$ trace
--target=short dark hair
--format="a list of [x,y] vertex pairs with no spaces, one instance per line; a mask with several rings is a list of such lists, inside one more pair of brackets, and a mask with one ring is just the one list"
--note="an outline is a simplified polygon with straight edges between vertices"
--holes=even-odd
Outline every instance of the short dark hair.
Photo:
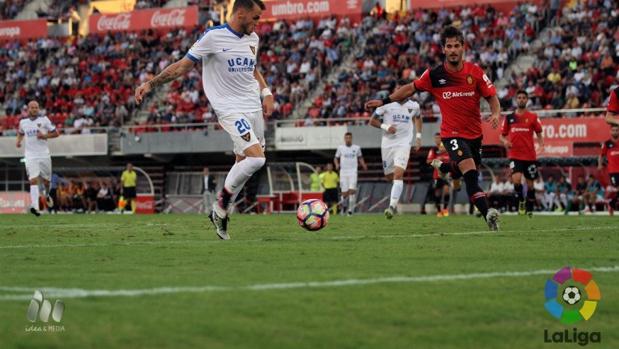
[[254,5],[258,5],[262,11],[266,9],[266,7],[262,0],[235,0],[232,11],[234,14],[240,8],[245,8],[243,9],[249,10],[253,9]]
[[528,97],[528,93],[524,90],[521,89],[516,92],[516,96],[522,94],[523,94]]
[[463,46],[464,44],[464,37],[461,31],[456,28],[452,26],[449,26],[445,28],[441,34],[441,42],[443,46],[445,46],[448,38],[456,38]]
[[352,138],[352,133],[351,132],[347,132],[346,131],[345,136],[351,136]]

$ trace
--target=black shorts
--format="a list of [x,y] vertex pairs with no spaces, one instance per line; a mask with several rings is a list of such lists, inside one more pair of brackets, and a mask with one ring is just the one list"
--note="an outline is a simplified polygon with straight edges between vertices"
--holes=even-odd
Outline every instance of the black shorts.
[[123,191],[122,194],[125,199],[132,199],[136,198],[136,188],[134,187],[123,187]]
[[338,189],[336,188],[333,188],[329,189],[325,189],[324,193],[323,194],[323,201],[326,203],[337,203],[338,201]]
[[442,138],[442,142],[444,146],[448,152],[451,160],[454,161],[458,164],[462,161],[466,159],[472,158],[478,167],[481,163],[482,137],[474,139],[456,138]]
[[614,187],[619,188],[619,173],[611,173],[609,174],[610,180],[610,182]]
[[536,161],[530,161],[511,159],[509,165],[513,175],[513,173],[523,173],[524,177],[529,180],[533,180],[537,179],[539,175],[538,172],[538,165]]

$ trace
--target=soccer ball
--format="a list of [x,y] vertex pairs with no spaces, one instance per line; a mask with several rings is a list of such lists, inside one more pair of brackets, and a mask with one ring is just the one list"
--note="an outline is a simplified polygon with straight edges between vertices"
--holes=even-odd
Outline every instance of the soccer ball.
[[327,225],[329,217],[329,213],[327,205],[322,201],[318,199],[310,199],[301,203],[297,211],[297,220],[299,225],[305,229],[311,231],[317,231],[323,228]]
[[577,287],[569,286],[564,289],[563,298],[564,301],[570,305],[574,305],[575,304],[581,299],[581,295],[579,290]]

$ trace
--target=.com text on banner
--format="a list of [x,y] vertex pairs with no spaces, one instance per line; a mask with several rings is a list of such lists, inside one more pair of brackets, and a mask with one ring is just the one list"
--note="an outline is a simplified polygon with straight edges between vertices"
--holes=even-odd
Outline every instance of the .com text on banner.
[[346,16],[355,21],[361,19],[362,5],[362,0],[275,0],[265,2],[266,8],[262,15],[262,20],[290,19],[305,18],[314,18],[327,17],[333,15],[342,16]]
[[183,8],[159,8],[142,10],[138,10],[130,12],[107,15],[94,15],[89,18],[89,29],[90,33],[103,33],[113,31],[135,31],[151,29],[157,30],[160,29],[168,29],[178,27],[189,27],[197,25],[198,21],[198,6],[191,6]]
[[[596,117],[584,117],[580,118],[541,118],[543,130],[542,134],[546,143],[558,142],[585,143],[601,143],[607,140],[610,136],[610,129],[604,118]],[[488,122],[482,122],[483,138],[484,145],[499,144],[500,127],[493,130]]]

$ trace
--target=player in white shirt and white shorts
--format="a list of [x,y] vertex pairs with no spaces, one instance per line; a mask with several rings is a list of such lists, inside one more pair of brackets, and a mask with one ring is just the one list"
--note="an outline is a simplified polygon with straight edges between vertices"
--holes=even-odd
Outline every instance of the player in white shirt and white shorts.
[[50,154],[47,139],[59,137],[59,134],[55,127],[46,116],[41,116],[38,102],[31,100],[28,104],[28,117],[20,120],[16,144],[16,148],[20,148],[23,140],[25,140],[25,165],[30,185],[30,189],[31,205],[30,212],[36,216],[40,215],[39,199],[40,195],[39,186],[42,182],[45,188],[43,193],[47,200],[48,207],[53,207],[54,201],[49,195],[50,180],[52,175],[52,167]]
[[263,167],[266,161],[264,153],[264,118],[271,115],[274,105],[274,99],[261,73],[256,69],[259,43],[259,37],[254,31],[263,11],[267,8],[261,0],[236,0],[233,5],[231,17],[227,24],[207,29],[189,50],[185,57],[167,67],[158,75],[137,88],[135,94],[136,101],[140,103],[145,95],[152,90],[181,76],[193,68],[196,63],[200,63],[202,67],[202,80],[204,91],[223,128],[230,136],[233,142],[236,161],[227,175],[222,191],[218,193],[218,199],[213,206],[213,211],[209,217],[215,226],[218,237],[224,240],[229,240],[227,229],[230,204],[235,198],[252,175]]
[[382,106],[376,109],[370,121],[370,125],[375,127],[380,128],[384,131],[381,143],[381,152],[384,172],[387,180],[393,182],[392,186],[389,207],[384,211],[386,218],[391,219],[395,213],[403,190],[403,176],[407,166],[410,154],[410,149],[415,139],[415,152],[421,147],[421,137],[422,123],[420,115],[420,108],[418,103],[410,100],[401,102],[393,102]]
[[349,216],[353,214],[356,203],[356,196],[358,172],[358,164],[360,164],[364,170],[367,170],[367,166],[363,158],[361,150],[359,146],[352,143],[352,133],[348,132],[344,136],[345,144],[338,146],[334,159],[336,170],[340,171],[339,175],[340,179],[340,187],[342,195],[342,213],[347,212]]

